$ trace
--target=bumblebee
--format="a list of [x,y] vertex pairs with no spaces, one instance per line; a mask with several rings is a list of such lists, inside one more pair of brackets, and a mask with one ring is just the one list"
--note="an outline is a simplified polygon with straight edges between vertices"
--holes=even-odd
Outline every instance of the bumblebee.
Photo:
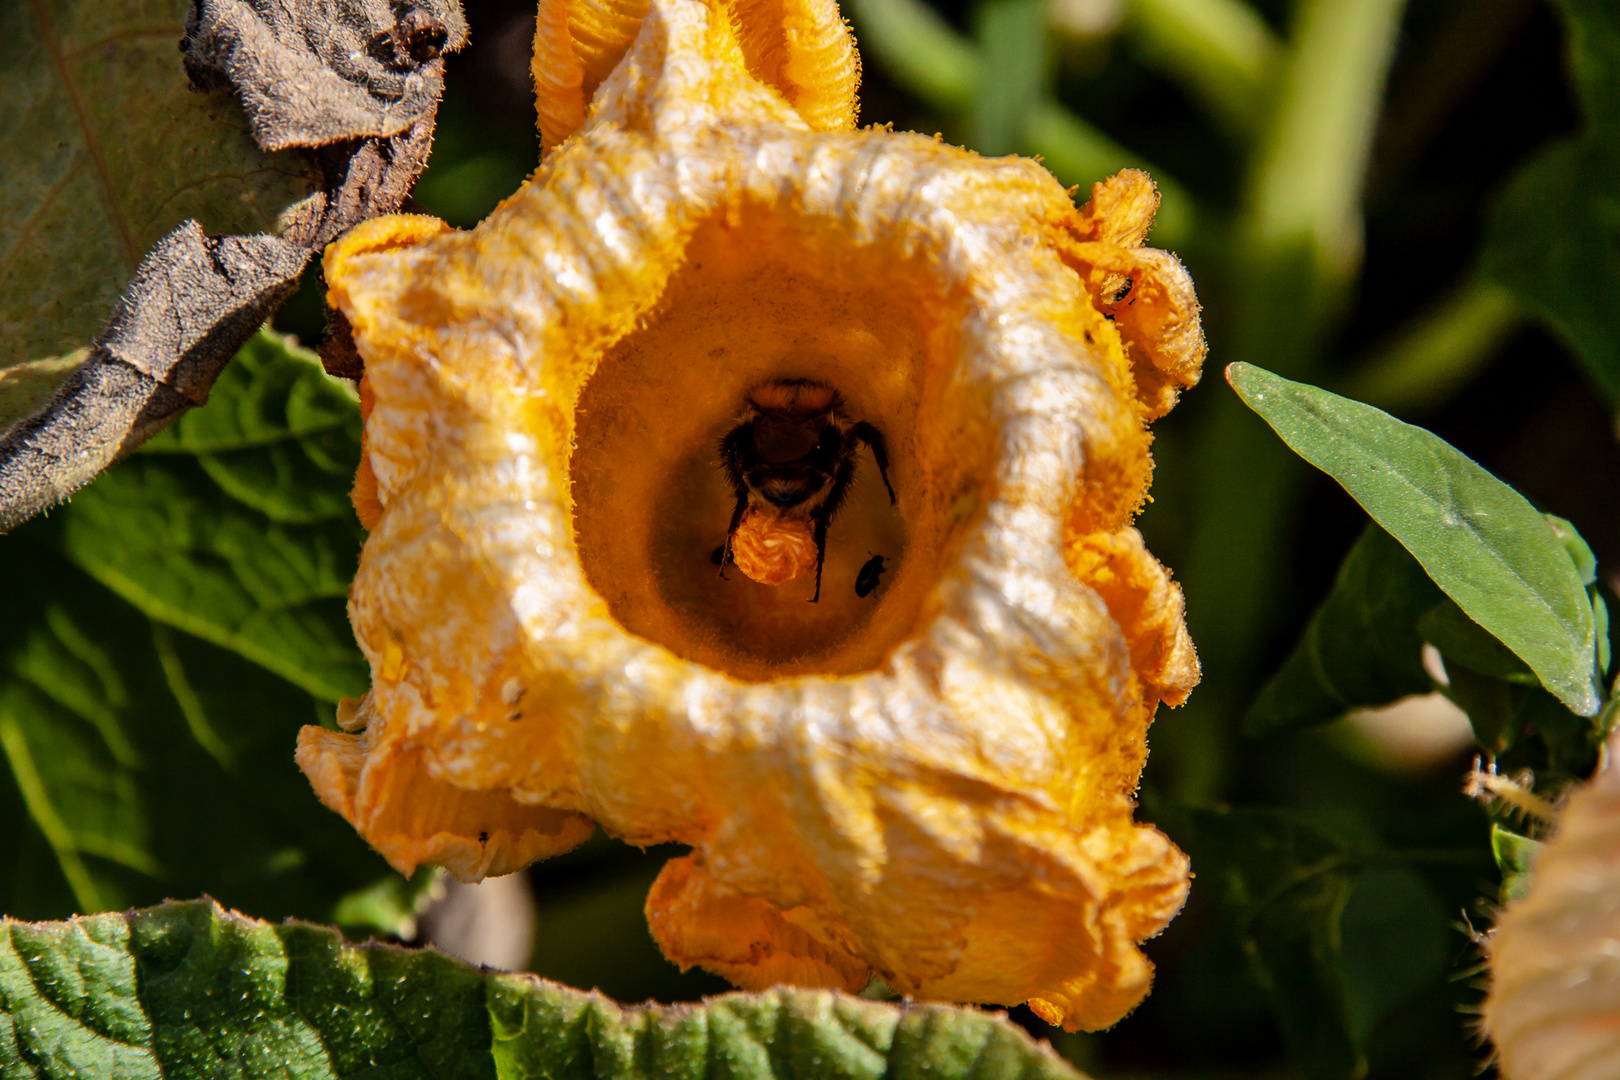
[[858,448],[863,444],[869,446],[892,504],[897,500],[887,474],[888,460],[885,439],[874,425],[848,417],[843,397],[830,385],[810,379],[775,379],[751,390],[735,425],[720,442],[720,461],[736,498],[720,566],[731,560],[733,539],[750,505],[806,514],[812,524],[816,553],[816,588],[811,602],[818,602],[828,526],[846,498],[856,473]]

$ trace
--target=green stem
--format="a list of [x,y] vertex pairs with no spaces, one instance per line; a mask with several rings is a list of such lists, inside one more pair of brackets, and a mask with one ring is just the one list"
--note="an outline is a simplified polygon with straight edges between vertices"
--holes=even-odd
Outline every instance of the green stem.
[[971,109],[970,144],[981,153],[994,156],[1017,153],[1027,145],[1027,126],[1037,104],[1047,95],[1050,70],[1046,33],[1048,18],[1047,0],[985,0],[974,11],[981,63]]
[[[964,114],[973,108],[985,61],[981,52],[921,0],[851,0],[848,7],[864,51],[909,91],[942,112]],[[1017,148],[1037,155],[1063,184],[1084,188],[1126,167],[1142,169],[1153,176],[1161,192],[1161,207],[1153,234],[1154,244],[1172,248],[1189,241],[1196,219],[1192,199],[1174,179],[1118,144],[1051,99],[1038,96],[1030,108],[1023,130],[1024,143]]]
[[935,107],[952,113],[970,109],[979,79],[981,63],[978,51],[935,11],[921,0],[849,0],[847,8],[854,22],[863,51],[870,53],[901,86]]
[[1280,101],[1261,144],[1249,185],[1245,219],[1249,240],[1271,254],[1307,241],[1317,249],[1327,274],[1343,279],[1356,269],[1361,249],[1360,205],[1369,151],[1405,0],[1301,0],[1290,51],[1279,82]]
[[1124,26],[1144,61],[1181,83],[1191,96],[1228,130],[1249,137],[1259,132],[1284,47],[1256,11],[1242,0],[1131,0]]
[[1369,357],[1358,364],[1337,391],[1391,412],[1406,413],[1434,408],[1450,397],[1496,354],[1503,341],[1524,324],[1524,311],[1510,293],[1497,285],[1470,279],[1399,330]]
[[[1295,378],[1309,378],[1320,369],[1326,340],[1360,256],[1360,200],[1371,138],[1402,10],[1402,0],[1301,0],[1292,38],[1279,77],[1280,97],[1259,145],[1234,243],[1229,343],[1219,360],[1253,362]],[[1167,732],[1201,723],[1231,723],[1240,714],[1278,608],[1278,587],[1287,583],[1285,550],[1302,475],[1298,461],[1230,394],[1221,394],[1206,405],[1189,556],[1182,567],[1189,617],[1207,677],[1190,715]]]

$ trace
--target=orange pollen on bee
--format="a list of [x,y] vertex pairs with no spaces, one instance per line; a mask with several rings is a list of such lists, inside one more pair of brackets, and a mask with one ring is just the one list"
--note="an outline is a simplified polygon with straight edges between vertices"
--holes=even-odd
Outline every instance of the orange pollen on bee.
[[784,584],[812,572],[818,559],[812,524],[806,516],[789,514],[775,508],[750,505],[732,539],[732,560],[740,571],[753,581],[772,586]]

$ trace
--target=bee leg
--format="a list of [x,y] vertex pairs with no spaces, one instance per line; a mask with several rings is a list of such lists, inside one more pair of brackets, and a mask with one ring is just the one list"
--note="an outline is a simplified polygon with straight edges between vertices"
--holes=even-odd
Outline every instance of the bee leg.
[[722,580],[728,580],[725,573],[725,568],[728,563],[734,563],[733,548],[734,537],[749,503],[749,498],[745,490],[738,498],[729,526],[726,540],[720,562],[720,576]]
[[854,423],[850,430],[851,436],[864,442],[868,445],[878,466],[882,480],[890,496],[892,506],[898,502],[894,490],[887,474],[888,458],[885,439],[880,431],[873,425],[864,421]]
[[750,497],[742,465],[743,455],[753,440],[753,423],[749,422],[734,429],[721,442],[719,448],[721,464],[737,502],[729,525],[724,554],[720,564],[720,577],[726,581],[725,568],[726,564],[733,561],[733,539],[749,503]]
[[826,539],[829,523],[829,517],[817,514],[812,517],[814,524],[814,536],[817,552],[815,594],[810,602],[815,603],[819,602],[822,573],[825,556]]

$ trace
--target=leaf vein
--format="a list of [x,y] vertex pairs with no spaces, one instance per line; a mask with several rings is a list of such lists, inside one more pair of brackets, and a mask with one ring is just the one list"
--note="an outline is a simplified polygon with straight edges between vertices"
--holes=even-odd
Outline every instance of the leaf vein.
[[129,270],[133,271],[138,264],[140,256],[118,201],[108,165],[95,132],[91,126],[88,111],[79,88],[71,73],[54,26],[42,0],[29,0],[44,42],[56,65],[66,94],[74,111],[90,158],[107,201],[109,214],[115,224]]

